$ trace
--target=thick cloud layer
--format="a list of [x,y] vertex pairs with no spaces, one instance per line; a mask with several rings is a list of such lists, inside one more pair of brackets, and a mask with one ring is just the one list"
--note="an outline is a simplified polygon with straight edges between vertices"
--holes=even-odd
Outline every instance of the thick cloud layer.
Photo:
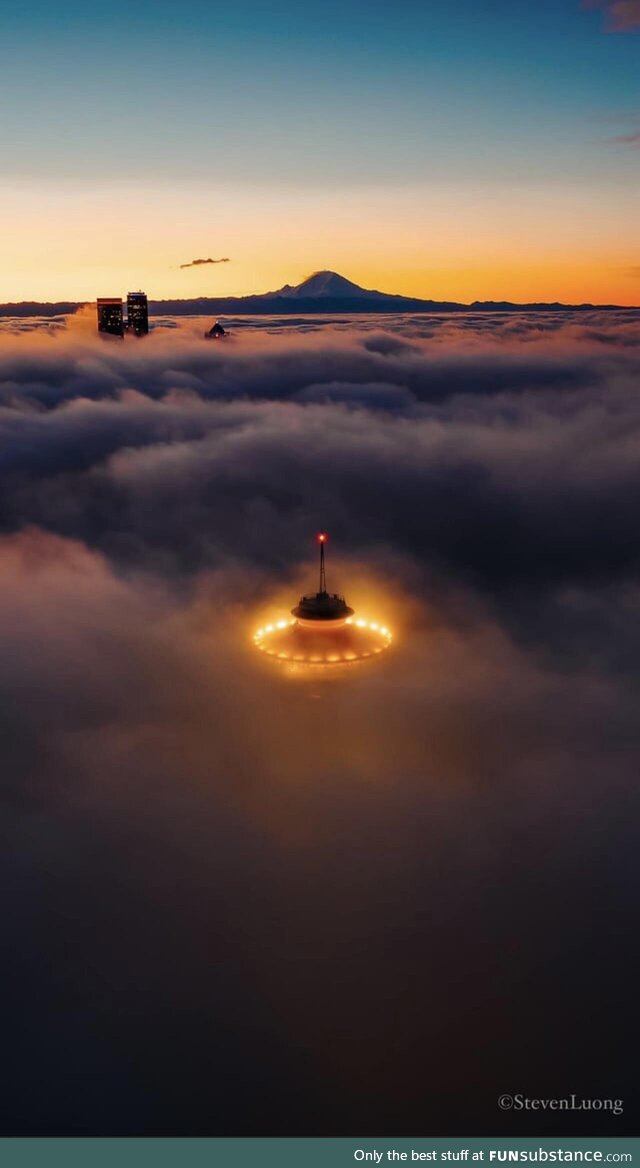
[[[597,314],[232,322],[229,342],[206,342],[201,321],[166,321],[145,340],[99,341],[89,315],[65,323],[5,322],[0,339],[0,718],[4,747],[2,798],[4,932],[5,1134],[84,1132],[94,1134],[351,1134],[358,1131],[620,1133],[635,1130],[627,1035],[635,987],[628,972],[639,756],[637,693],[639,581],[637,518],[640,489],[640,327],[636,313]],[[397,633],[395,647],[380,666],[327,683],[292,680],[264,669],[251,653],[249,631],[261,616],[286,610],[313,578],[309,536],[321,526],[331,531],[330,580],[359,611],[383,615]],[[495,1099],[506,1091],[549,1097],[574,1093],[627,1099],[625,1113],[503,1114]]]

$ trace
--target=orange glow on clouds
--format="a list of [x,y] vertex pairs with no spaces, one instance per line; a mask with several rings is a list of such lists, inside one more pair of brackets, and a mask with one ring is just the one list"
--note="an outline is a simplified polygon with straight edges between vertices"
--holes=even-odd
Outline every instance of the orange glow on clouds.
[[306,621],[303,627],[298,621],[291,619],[280,619],[262,626],[254,633],[253,642],[256,648],[278,664],[308,666],[315,672],[320,668],[346,667],[376,657],[390,647],[393,639],[391,631],[382,623],[354,616],[344,621],[318,623],[312,628]]

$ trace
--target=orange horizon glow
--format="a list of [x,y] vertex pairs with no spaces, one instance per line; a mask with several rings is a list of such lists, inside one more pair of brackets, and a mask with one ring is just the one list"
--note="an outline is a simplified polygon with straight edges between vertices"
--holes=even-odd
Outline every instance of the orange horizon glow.
[[[120,295],[142,287],[152,300],[239,296],[272,291],[286,283],[297,284],[317,269],[332,269],[366,288],[426,299],[471,303],[475,300],[546,301],[610,303],[633,306],[640,303],[639,268],[633,264],[639,233],[632,189],[581,190],[561,187],[550,191],[483,187],[473,191],[456,185],[428,189],[315,192],[281,189],[255,193],[249,190],[139,189],[135,195],[145,207],[145,216],[133,224],[124,213],[133,191],[126,186],[83,190],[59,187],[48,191],[17,185],[0,193],[0,216],[13,227],[5,245],[0,283],[0,302],[41,301],[94,302],[97,296]],[[197,255],[229,254],[230,262],[180,270],[181,264]],[[212,228],[210,206],[216,209]]]

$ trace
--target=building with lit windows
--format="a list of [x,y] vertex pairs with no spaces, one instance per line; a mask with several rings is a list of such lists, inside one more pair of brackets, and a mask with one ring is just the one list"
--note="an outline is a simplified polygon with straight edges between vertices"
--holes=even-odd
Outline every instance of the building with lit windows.
[[148,299],[145,293],[140,291],[127,293],[127,329],[136,336],[143,336],[148,334],[149,330],[148,307]]
[[105,297],[97,299],[97,317],[98,329],[100,333],[123,337],[124,333],[124,325],[123,304],[121,298]]

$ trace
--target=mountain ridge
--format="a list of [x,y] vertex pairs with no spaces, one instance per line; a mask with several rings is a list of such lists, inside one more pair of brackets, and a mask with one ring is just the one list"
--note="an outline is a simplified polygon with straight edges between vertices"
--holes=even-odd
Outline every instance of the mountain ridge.
[[[452,301],[438,301],[382,292],[363,288],[338,273],[328,270],[318,270],[297,285],[286,284],[275,291],[244,296],[175,298],[149,301],[150,315],[289,315],[293,313],[306,314],[415,312],[422,313],[555,311],[584,311],[605,310],[638,311],[639,307],[608,304],[546,302],[474,301],[468,304]],[[86,301],[64,301],[52,302],[25,301],[0,304],[0,317],[53,316],[71,314],[85,305]]]

